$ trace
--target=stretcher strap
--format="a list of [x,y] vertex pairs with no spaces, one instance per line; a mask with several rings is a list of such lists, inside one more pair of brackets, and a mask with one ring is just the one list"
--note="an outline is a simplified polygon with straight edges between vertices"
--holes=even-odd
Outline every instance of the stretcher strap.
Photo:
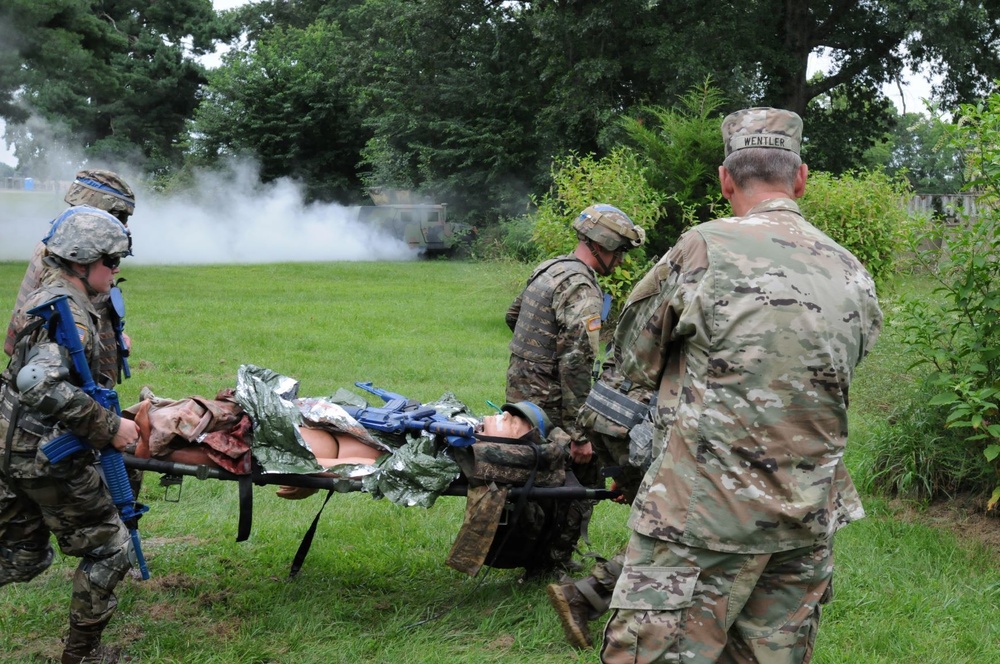
[[330,489],[327,496],[313,520],[302,541],[295,555],[290,569],[289,578],[294,578],[300,570],[304,562],[306,556],[311,546],[320,517],[326,505],[334,493],[334,489]]
[[245,541],[249,538],[252,524],[252,494],[253,490],[252,475],[244,475],[239,477],[238,481],[239,491],[239,507],[240,511],[238,523],[238,527],[237,542]]

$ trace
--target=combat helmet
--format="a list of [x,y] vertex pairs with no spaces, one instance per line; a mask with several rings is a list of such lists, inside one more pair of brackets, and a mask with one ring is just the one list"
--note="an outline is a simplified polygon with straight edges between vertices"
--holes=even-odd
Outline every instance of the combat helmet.
[[605,204],[594,204],[584,209],[571,225],[578,233],[610,252],[623,251],[642,246],[645,240],[645,230],[634,224],[626,214],[616,207]]
[[109,212],[123,222],[135,212],[135,197],[132,189],[119,175],[111,171],[96,169],[86,169],[78,172],[64,199],[70,206],[88,205]]
[[553,428],[552,422],[544,411],[534,403],[527,401],[522,401],[515,403],[507,403],[502,406],[501,410],[523,417],[527,420],[537,429],[543,438],[547,437]]
[[65,261],[86,265],[99,260],[104,256],[120,258],[131,254],[131,235],[127,228],[117,219],[108,212],[89,206],[76,206],[69,208],[53,221],[49,232],[43,240],[49,254]]

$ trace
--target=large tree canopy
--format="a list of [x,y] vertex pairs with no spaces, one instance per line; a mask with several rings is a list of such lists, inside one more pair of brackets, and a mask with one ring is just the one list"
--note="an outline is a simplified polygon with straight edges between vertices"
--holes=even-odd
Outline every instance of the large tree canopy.
[[[895,115],[880,86],[923,63],[942,78],[937,92],[945,107],[977,99],[1000,77],[997,40],[1000,0],[720,0],[709,8],[695,0],[260,0],[216,18],[209,0],[47,0],[8,0],[0,12],[0,115],[8,120],[22,164],[40,157],[39,124],[21,124],[33,113],[57,136],[79,138],[93,155],[141,153],[150,169],[171,167],[181,158],[187,119],[197,159],[215,159],[228,154],[251,154],[260,160],[264,178],[300,177],[315,197],[358,198],[364,185],[404,186],[424,191],[473,219],[522,212],[529,193],[541,194],[549,184],[551,160],[571,152],[601,156],[625,140],[621,119],[653,106],[672,108],[686,91],[710,78],[722,97],[720,113],[747,105],[774,105],[796,110],[805,117],[808,159],[834,173],[866,164],[872,146],[892,131]],[[243,38],[206,86],[204,71],[191,58],[210,49],[229,21],[240,23]],[[826,75],[807,78],[810,56],[822,53],[832,65]]]
[[294,177],[304,182],[311,197],[344,200],[360,189],[356,166],[367,135],[351,110],[352,96],[349,86],[349,70],[340,33],[336,26],[318,20],[305,29],[277,27],[269,31],[246,51],[234,51],[224,57],[225,65],[209,73],[210,84],[206,89],[204,102],[196,112],[193,148],[198,160],[209,163],[223,156],[252,156],[258,158],[262,178]]
[[180,162],[185,124],[195,109],[199,88],[205,81],[203,67],[192,58],[212,50],[215,38],[226,34],[209,0],[161,0],[153,3],[136,0],[6,0],[0,10],[0,113],[8,122],[8,139],[14,138],[19,165],[26,168],[43,159],[48,144],[81,147],[94,158],[119,157],[139,158],[152,171]]

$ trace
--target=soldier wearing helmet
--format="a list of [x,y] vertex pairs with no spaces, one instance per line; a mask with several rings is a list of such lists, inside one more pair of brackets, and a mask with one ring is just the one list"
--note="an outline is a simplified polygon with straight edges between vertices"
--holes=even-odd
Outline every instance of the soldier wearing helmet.
[[[108,170],[86,169],[78,172],[64,199],[71,206],[87,205],[108,212],[125,225],[135,209],[135,196],[130,186],[117,174]],[[105,387],[110,387],[120,381],[121,358],[107,294],[95,296],[94,306],[102,314],[101,333],[101,361],[99,369],[94,375],[96,380]],[[35,290],[42,284],[46,271],[50,269],[42,261],[45,245],[40,242],[35,249],[18,292],[4,343],[4,353],[9,357],[13,354],[14,341],[23,324],[24,304],[28,294]]]
[[[534,270],[525,288],[507,311],[506,322],[513,332],[506,388],[506,400],[511,403],[530,401],[546,412],[554,425],[566,431],[570,438],[569,451],[572,469],[581,482],[593,487],[600,481],[599,469],[590,444],[576,423],[577,414],[590,391],[593,366],[598,350],[602,318],[603,296],[596,275],[609,275],[621,262],[626,251],[643,245],[645,234],[621,209],[605,204],[595,204],[582,211],[572,223],[579,241],[572,253],[545,261]],[[536,576],[572,567],[571,555],[593,508],[587,501],[567,501],[563,532],[552,542],[551,568],[527,569],[527,576]]]
[[[117,605],[113,590],[130,568],[130,537],[95,466],[93,454],[76,454],[53,465],[37,452],[42,445],[72,430],[96,450],[110,446],[123,451],[138,441],[137,425],[101,405],[82,390],[65,350],[50,339],[47,328],[36,317],[27,317],[16,343],[0,389],[0,586],[33,579],[47,569],[54,558],[49,536],[54,534],[62,552],[81,559],[74,578],[70,612],[70,630],[61,662],[96,661],[107,654],[100,646],[101,636]],[[98,322],[100,317],[91,296],[110,292],[122,258],[130,254],[131,238],[125,226],[109,213],[88,206],[72,207],[55,220],[46,239],[44,261],[50,271],[43,286],[29,294],[24,305],[25,311],[61,296],[67,296],[88,364],[95,375],[100,351]]]

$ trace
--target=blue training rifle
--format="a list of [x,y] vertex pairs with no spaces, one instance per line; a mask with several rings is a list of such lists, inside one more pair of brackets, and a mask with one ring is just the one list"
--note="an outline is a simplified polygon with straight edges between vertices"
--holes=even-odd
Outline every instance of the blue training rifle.
[[343,406],[347,413],[364,426],[378,431],[400,435],[410,432],[426,431],[432,434],[441,434],[450,446],[457,447],[471,446],[475,441],[473,425],[454,421],[438,414],[436,410],[429,406],[422,406],[419,402],[408,399],[402,395],[374,387],[371,382],[355,382],[356,386],[383,399],[386,404],[382,407],[365,407]]
[[[45,319],[54,341],[69,351],[75,369],[82,382],[82,390],[101,405],[120,415],[121,411],[118,396],[114,390],[100,387],[94,381],[85,356],[85,352],[69,305],[68,296],[63,295],[30,310],[26,313]],[[100,462],[110,494],[123,522],[128,529],[142,579],[149,579],[149,572],[142,551],[137,523],[142,514],[148,511],[148,507],[137,503],[130,485],[122,454],[110,445],[99,451]],[[94,449],[78,436],[68,432],[43,445],[41,450],[51,463],[56,463],[78,452]]]

